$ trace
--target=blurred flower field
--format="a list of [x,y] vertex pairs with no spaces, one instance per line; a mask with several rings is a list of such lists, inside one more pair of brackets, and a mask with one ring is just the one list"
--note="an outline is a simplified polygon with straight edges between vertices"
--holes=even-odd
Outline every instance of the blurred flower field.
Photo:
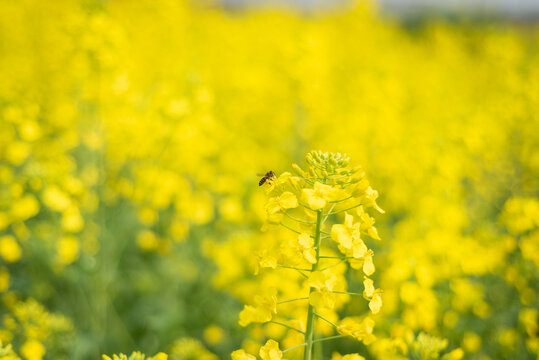
[[[318,335],[338,335],[331,322],[359,317],[367,332],[316,344],[313,359],[349,360],[370,359],[539,359],[539,25],[488,21],[429,19],[407,22],[381,17],[374,6],[361,3],[345,9],[302,14],[288,9],[226,10],[210,3],[178,0],[103,1],[93,0],[18,1],[0,0],[0,348],[0,359],[103,359],[206,360],[229,359],[233,350],[237,359],[249,360],[260,353],[262,360],[302,359],[302,349],[279,355],[272,340],[283,350],[303,343],[302,334],[275,322],[289,322],[304,332],[308,331],[307,302],[290,303],[267,324],[267,296],[275,301],[308,296],[313,283],[320,295],[313,303],[329,305],[313,325]],[[278,226],[286,209],[299,206],[292,199],[275,201],[272,182],[259,187],[257,174],[272,170],[285,183],[297,164],[305,170],[305,154],[314,149],[348,154],[368,179],[364,189],[349,193],[368,202],[370,214],[357,210],[335,214],[324,230],[353,258],[347,235],[358,218],[368,251],[330,269],[336,285],[320,277],[306,282],[294,269],[278,267],[267,251],[290,239],[290,230]],[[308,175],[302,189],[295,188],[315,211],[338,200],[328,185],[308,185]],[[314,265],[314,245],[307,234],[286,255]],[[366,295],[332,297],[332,290],[346,291]],[[355,320],[343,320],[342,328],[353,329]],[[306,215],[305,223],[317,223]]]

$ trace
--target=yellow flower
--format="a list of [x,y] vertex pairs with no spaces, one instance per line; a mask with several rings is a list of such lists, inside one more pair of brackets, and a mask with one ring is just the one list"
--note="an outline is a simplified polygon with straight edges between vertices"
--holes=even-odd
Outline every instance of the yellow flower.
[[266,194],[272,194],[279,191],[283,191],[287,186],[291,186],[294,190],[299,190],[299,182],[300,178],[297,177],[288,172],[284,172],[276,178],[270,179],[265,183],[268,184],[266,191]]
[[353,177],[353,179],[357,182],[352,185],[348,188],[346,189],[348,193],[350,193],[352,196],[357,197],[364,195],[366,191],[369,187],[369,181],[364,177],[365,173],[363,172]]
[[360,237],[360,223],[354,223],[352,215],[346,213],[344,224],[333,224],[331,231],[331,236],[334,241],[338,243],[340,251],[346,255],[356,258],[363,258],[368,249],[363,241]]
[[260,307],[256,307],[248,305],[245,305],[243,310],[239,313],[239,324],[244,327],[252,323],[262,323],[270,321],[273,318],[270,310]]
[[375,221],[374,218],[370,217],[369,214],[364,211],[363,206],[361,206],[357,208],[357,213],[360,220],[360,230],[365,231],[367,232],[369,236],[377,240],[381,240],[378,234],[377,230],[374,226]]
[[464,352],[461,348],[457,348],[446,354],[442,357],[442,360],[459,360],[463,358],[464,356]]
[[81,215],[79,209],[76,207],[70,207],[63,212],[62,217],[61,224],[63,229],[68,232],[79,232],[84,226],[84,220]]
[[345,249],[350,250],[352,247],[354,240],[358,240],[360,237],[360,223],[353,223],[353,216],[349,214],[345,214],[345,219],[344,224],[337,224],[333,225],[331,231],[331,235],[332,239]]
[[378,291],[377,293],[375,293],[369,303],[369,307],[371,310],[373,314],[377,314],[380,310],[382,306],[382,300],[381,295]]
[[342,360],[365,360],[365,358],[356,353],[352,354],[348,354],[344,356],[343,356]]
[[336,352],[335,351],[332,355],[332,356],[331,360],[365,360],[365,358],[356,353],[352,354],[348,354],[343,356]]
[[371,297],[373,296],[375,290],[373,282],[373,280],[366,277],[365,277],[363,282],[365,290],[364,291],[364,295],[370,298]]
[[159,241],[154,232],[153,232],[149,230],[143,230],[137,234],[137,243],[140,248],[145,251],[151,251],[157,249],[158,245],[159,245]]
[[27,194],[13,202],[11,206],[11,215],[14,219],[19,220],[25,220],[34,216],[38,214],[40,209],[39,203],[33,195]]
[[28,360],[41,360],[46,352],[46,350],[42,343],[36,340],[31,339],[25,342],[21,347],[21,353],[24,358]]
[[259,274],[260,268],[270,268],[275,269],[277,265],[277,258],[271,254],[269,250],[268,249],[264,249],[260,251],[259,251],[255,254],[257,258],[257,260],[255,270],[255,275]]
[[378,197],[378,192],[369,186],[366,190],[364,195],[363,196],[364,205],[366,206],[375,208],[378,211],[382,214],[386,212],[378,206],[376,202],[376,200]]
[[72,236],[65,236],[60,239],[57,245],[57,251],[59,259],[60,264],[65,265],[70,264],[77,260],[79,256],[79,246],[78,239]]
[[364,257],[363,272],[368,276],[372,275],[375,271],[375,269],[372,257],[372,251],[369,251]]
[[273,313],[277,313],[277,290],[274,288],[270,288],[266,290],[265,289],[265,293],[261,295],[255,295],[254,300],[255,304],[260,307],[266,308],[267,309],[271,312]]
[[212,324],[205,328],[203,335],[204,339],[208,344],[215,345],[221,343],[223,340],[225,335],[224,331],[221,327]]
[[293,193],[289,192],[284,192],[279,196],[268,199],[265,207],[268,218],[267,221],[273,224],[279,224],[281,221],[284,213],[287,209],[296,208],[298,205],[297,197]]
[[278,360],[282,359],[282,352],[279,348],[279,344],[275,341],[271,339],[267,341],[265,345],[261,347],[259,354],[262,360]]
[[308,206],[316,210],[323,208],[328,203],[326,201],[337,200],[340,192],[339,189],[336,189],[329,185],[323,184],[319,182],[316,182],[313,189],[302,189],[302,195],[306,202]]
[[305,233],[303,233],[298,236],[297,245],[298,243],[298,249],[302,254],[305,259],[310,263],[312,264],[316,263],[316,252],[313,248],[314,244],[314,239],[309,235]]
[[152,360],[166,360],[168,359],[168,355],[166,353],[160,352],[158,353],[152,357]]
[[240,312],[239,319],[240,317],[239,324],[242,326],[246,326],[252,323],[262,323],[270,321],[272,318],[272,314],[277,314],[277,306],[276,289],[272,288],[268,289],[266,294],[259,295],[255,295],[254,301],[256,306],[245,305],[243,310]]
[[374,322],[369,316],[361,321],[358,320],[360,319],[348,317],[341,320],[338,325],[337,330],[341,335],[349,336],[353,337],[359,341],[363,341],[366,345],[367,344],[371,343],[375,338],[373,334]]
[[19,245],[13,236],[9,235],[4,236],[0,237],[0,254],[3,259],[7,262],[14,262],[18,261],[21,257],[22,251]]
[[332,292],[337,280],[336,276],[332,274],[327,275],[322,272],[313,272],[309,278],[308,282],[310,286],[317,290],[310,293],[309,300],[310,304],[316,307],[327,308],[332,309],[335,305],[335,294]]
[[252,355],[245,352],[245,350],[241,349],[232,352],[231,357],[232,360],[256,360],[256,357]]
[[54,210],[59,211],[63,211],[67,209],[71,204],[71,200],[68,194],[64,192],[56,186],[51,186],[46,188],[43,192],[43,202],[49,207]]

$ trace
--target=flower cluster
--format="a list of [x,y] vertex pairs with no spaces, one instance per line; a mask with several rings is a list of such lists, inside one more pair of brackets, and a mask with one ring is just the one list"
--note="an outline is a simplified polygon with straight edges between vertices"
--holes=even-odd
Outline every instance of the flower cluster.
[[[308,166],[306,171],[294,163],[293,167],[295,174],[285,172],[269,183],[266,192],[269,197],[266,203],[266,222],[262,229],[269,230],[275,227],[284,228],[287,232],[272,246],[263,248],[257,254],[257,273],[264,267],[299,274],[297,298],[280,300],[285,289],[273,288],[266,293],[254,296],[254,305],[246,305],[240,315],[240,325],[246,326],[252,323],[273,323],[303,335],[303,342],[282,352],[276,340],[269,340],[260,350],[259,355],[264,360],[280,360],[283,353],[299,347],[305,347],[304,359],[311,360],[314,343],[328,339],[315,337],[317,323],[322,322],[330,325],[342,336],[350,336],[369,345],[376,338],[373,334],[374,320],[368,315],[363,318],[348,317],[338,321],[336,317],[337,304],[342,305],[344,297],[357,296],[364,297],[369,303],[371,314],[379,313],[382,303],[381,290],[374,287],[374,282],[370,277],[374,272],[373,253],[363,241],[367,238],[380,239],[372,218],[365,212],[368,207],[384,213],[376,202],[378,193],[370,187],[364,172],[360,167],[351,167],[347,155],[314,151],[307,154],[306,159]],[[364,278],[364,293],[348,292],[342,270],[346,263],[353,269],[362,269]],[[308,305],[303,309],[307,313],[306,322],[298,321],[299,328],[292,327],[290,319],[282,322],[290,313],[282,305],[308,300]],[[242,349],[232,353],[233,360],[256,359]],[[333,222],[344,214],[344,223]],[[329,320],[326,315],[334,320]]]

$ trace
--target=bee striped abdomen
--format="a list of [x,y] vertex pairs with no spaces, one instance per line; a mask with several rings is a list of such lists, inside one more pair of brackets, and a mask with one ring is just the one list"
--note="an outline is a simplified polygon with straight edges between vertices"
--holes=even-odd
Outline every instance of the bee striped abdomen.
[[273,171],[269,171],[263,176],[259,183],[259,186],[261,186],[265,183],[272,180],[275,176],[275,173],[274,175]]

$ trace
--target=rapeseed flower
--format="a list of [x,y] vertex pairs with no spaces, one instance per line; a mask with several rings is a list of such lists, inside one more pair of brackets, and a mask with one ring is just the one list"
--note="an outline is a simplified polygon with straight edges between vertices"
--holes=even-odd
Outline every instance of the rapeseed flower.
[[298,201],[296,196],[292,193],[287,191],[278,196],[269,199],[266,205],[267,221],[272,224],[279,224],[284,216],[284,211],[298,207]]
[[21,354],[25,359],[30,360],[41,360],[45,354],[46,350],[42,343],[36,340],[32,339],[25,342],[21,347]]
[[366,344],[372,343],[375,339],[375,337],[372,333],[374,328],[374,321],[371,317],[367,317],[361,320],[357,318],[348,317],[341,320],[338,325],[337,330],[340,334],[346,336],[350,336],[356,339],[356,340],[364,342]]
[[262,360],[278,360],[282,359],[282,352],[279,348],[279,344],[275,341],[271,339],[267,341],[265,345],[261,347],[259,354]]
[[333,292],[337,281],[337,277],[332,274],[326,274],[322,272],[313,272],[309,278],[308,283],[312,288],[316,289],[316,291],[311,292],[309,298],[309,303],[314,306],[318,308],[328,308],[333,309],[335,305],[335,296],[336,296]]
[[307,205],[315,210],[321,209],[326,206],[327,202],[333,200],[337,200],[340,194],[340,190],[332,187],[332,186],[321,183],[317,181],[312,189],[307,188],[302,190],[302,198],[306,201]]
[[[347,292],[342,263],[347,263],[353,268],[362,267],[366,276],[374,274],[373,251],[368,249],[360,236],[362,230],[372,237],[379,238],[373,226],[374,220],[363,210],[363,206],[375,207],[377,194],[370,186],[358,196],[350,195],[346,188],[357,183],[352,177],[359,169],[348,167],[349,158],[345,155],[314,151],[305,156],[310,167],[306,172],[297,165],[292,167],[299,176],[295,177],[287,173],[267,184],[270,196],[265,207],[268,222],[294,233],[294,238],[281,239],[277,237],[256,252],[257,262],[256,273],[260,275],[259,268],[271,268],[275,270],[264,277],[270,282],[279,278],[276,272],[284,271],[302,276],[290,278],[291,282],[280,282],[280,292],[291,297],[277,303],[275,291],[268,295],[255,295],[254,305],[246,305],[239,316],[241,325],[245,326],[251,323],[269,323],[267,334],[280,334],[276,325],[303,335],[304,355],[304,359],[311,360],[314,338],[314,328],[317,324],[316,319],[324,320],[326,326],[319,326],[323,334],[331,333],[331,325],[342,334],[351,335],[366,343],[374,341],[372,333],[374,322],[370,317],[358,323],[349,319],[337,325],[330,318],[336,321],[337,317],[335,311],[351,297],[361,294]],[[372,313],[379,313],[382,303],[379,289],[375,289],[373,280],[365,278],[363,295],[369,302]],[[282,307],[283,311],[279,310],[279,318],[287,317],[287,313],[297,314],[301,300],[308,300],[307,322],[295,321],[280,322],[276,316],[278,307]],[[274,340],[270,339],[259,351],[263,360],[280,360],[283,354]],[[333,223],[330,234],[324,230],[327,220],[345,211],[344,224]],[[322,252],[334,253],[330,243],[323,242],[322,238],[332,238],[344,256],[321,256]],[[232,354],[234,359],[253,359],[247,352],[239,350]],[[357,223],[347,210],[359,208]],[[309,288],[308,296],[301,295],[301,288]],[[350,354],[346,359],[357,359],[359,355]],[[321,265],[322,261],[331,261],[333,265]],[[293,328],[292,323],[300,325]],[[287,284],[291,291],[287,291]]]
[[256,360],[256,357],[252,355],[245,352],[242,348],[231,353],[231,359],[234,360]]

